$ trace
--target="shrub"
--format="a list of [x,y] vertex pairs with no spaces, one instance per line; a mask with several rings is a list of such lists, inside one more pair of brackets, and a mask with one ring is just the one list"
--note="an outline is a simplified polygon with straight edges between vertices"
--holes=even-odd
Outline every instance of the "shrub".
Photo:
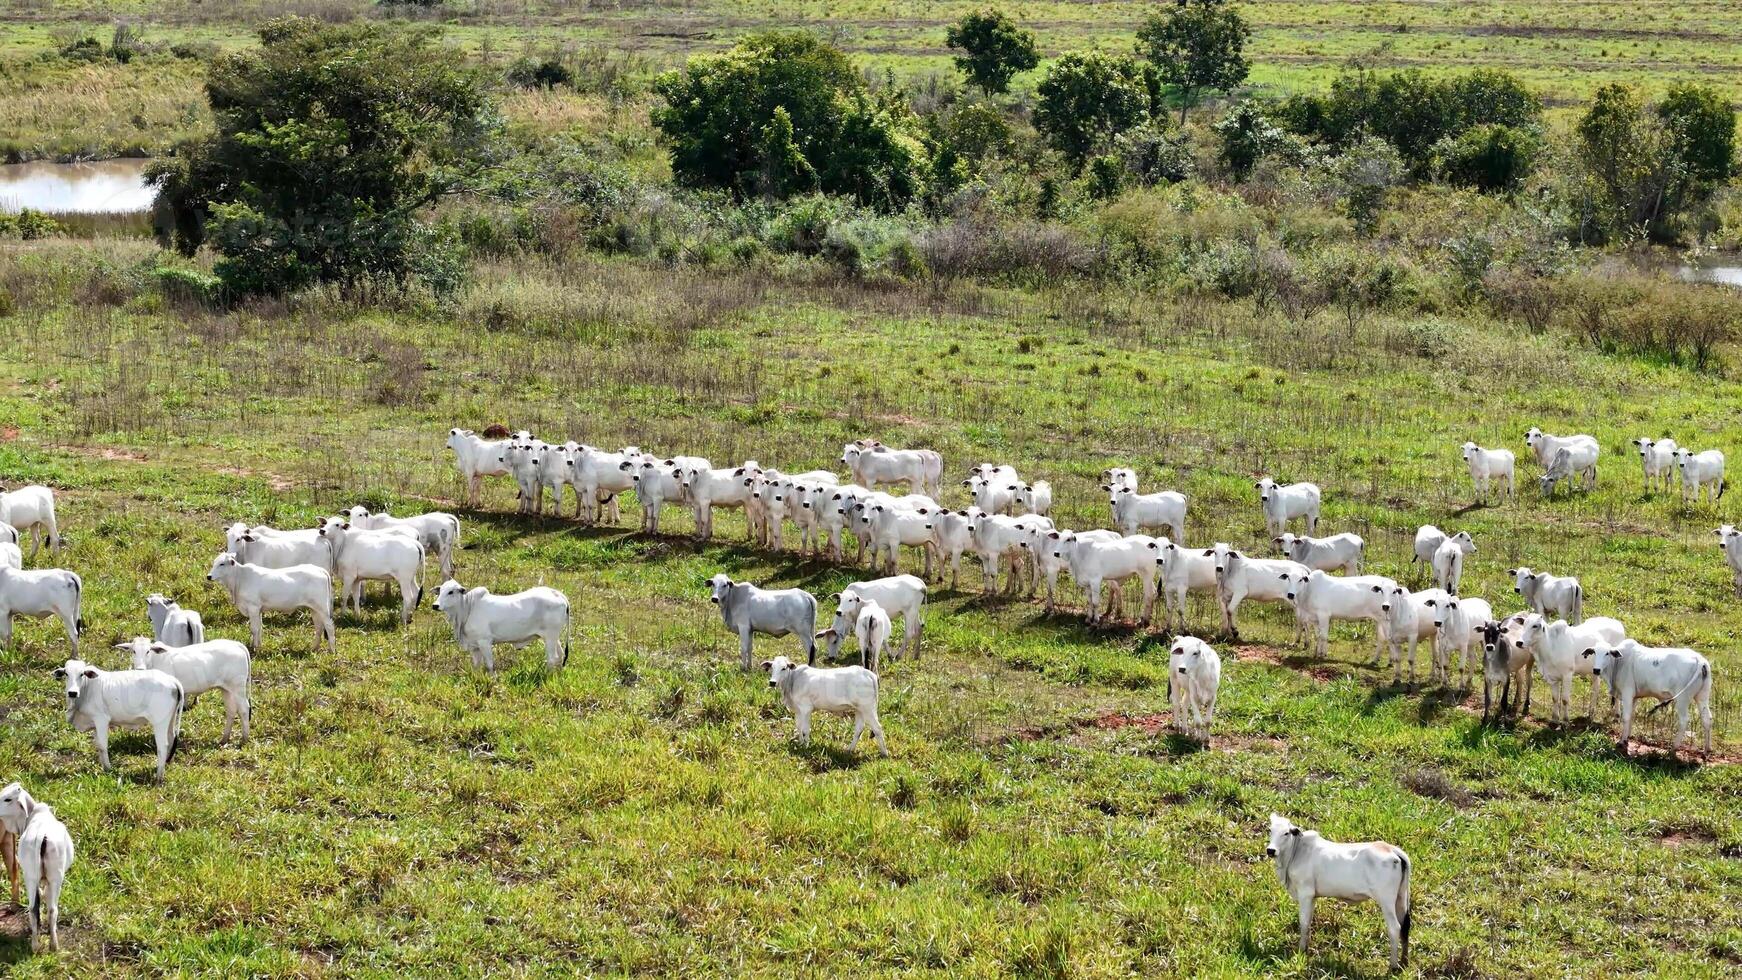
[[1145,120],[1150,113],[1150,99],[1141,68],[1131,59],[1092,52],[1085,54],[1068,54],[1060,58],[1038,86],[1034,122],[1036,127],[1078,170],[1095,154],[1108,146],[1114,138]]
[[218,305],[222,294],[222,284],[216,276],[197,270],[179,267],[156,267],[150,273],[159,291],[171,302],[205,306]]
[[60,223],[45,213],[25,207],[15,214],[0,213],[0,235],[16,235],[22,240],[28,241],[49,237],[63,233],[65,229]]
[[1020,28],[999,10],[990,9],[968,14],[946,31],[946,45],[963,53],[954,57],[957,68],[988,95],[1007,91],[1010,80],[1015,74],[1034,69],[1039,61],[1034,35]]
[[1536,130],[1495,124],[1484,124],[1441,139],[1432,150],[1432,169],[1436,177],[1450,183],[1474,188],[1486,192],[1509,191],[1516,189],[1534,168],[1542,142]]
[[1356,71],[1335,78],[1329,95],[1297,94],[1281,103],[1275,117],[1286,128],[1299,135],[1311,137],[1335,147],[1345,147],[1371,135],[1390,143],[1414,171],[1426,172],[1431,163],[1433,149],[1442,139],[1453,137],[1473,127],[1492,124],[1515,128],[1534,126],[1540,122],[1542,102],[1510,74],[1494,69],[1482,69],[1457,77],[1436,80],[1416,70],[1391,73]]
[[1260,161],[1267,157],[1295,149],[1292,145],[1290,135],[1272,123],[1254,103],[1248,101],[1240,103],[1218,120],[1212,127],[1219,140],[1219,160],[1236,182],[1245,181]]
[[1172,130],[1153,120],[1123,134],[1115,141],[1115,149],[1125,170],[1142,185],[1151,186],[1160,183],[1176,183],[1191,177],[1195,168],[1191,145],[1184,133]]
[[538,59],[527,56],[518,58],[505,70],[504,79],[508,84],[522,88],[540,88],[548,90],[560,85],[571,86],[574,79],[573,74],[560,58],[553,55]]

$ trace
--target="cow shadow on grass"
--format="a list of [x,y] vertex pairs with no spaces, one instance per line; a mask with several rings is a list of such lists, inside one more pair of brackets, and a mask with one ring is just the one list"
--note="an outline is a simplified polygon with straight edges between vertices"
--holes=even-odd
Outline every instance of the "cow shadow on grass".
[[[1263,938],[1251,927],[1242,929],[1237,944],[1239,957],[1268,974],[1283,972],[1297,955],[1297,940],[1292,921],[1275,932],[1266,931]],[[1361,966],[1341,957],[1312,955],[1307,955],[1308,973],[1317,976],[1348,978],[1378,978],[1392,975],[1386,970],[1377,970]]]
[[789,738],[787,745],[788,752],[816,775],[857,770],[866,762],[879,757],[875,742],[868,730],[864,733],[857,748],[849,750],[846,745],[851,736],[849,727],[839,732],[839,742],[826,739],[814,723],[810,744],[800,744],[796,738]]

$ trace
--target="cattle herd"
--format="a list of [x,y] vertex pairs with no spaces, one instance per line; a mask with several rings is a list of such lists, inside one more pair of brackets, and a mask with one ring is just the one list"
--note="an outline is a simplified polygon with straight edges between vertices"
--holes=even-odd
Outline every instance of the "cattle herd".
[[[488,438],[458,427],[447,434],[470,506],[479,507],[484,477],[511,476],[522,514],[561,513],[566,489],[582,522],[620,521],[619,501],[633,490],[646,532],[658,533],[666,505],[689,510],[698,540],[711,539],[718,509],[742,511],[751,544],[783,550],[789,524],[803,554],[848,560],[882,574],[835,592],[832,622],[818,630],[818,598],[801,589],[766,589],[717,573],[706,584],[749,672],[755,634],[796,638],[797,658],[776,657],[761,664],[807,743],[814,712],[853,717],[852,750],[865,730],[889,754],[878,712],[879,671],[885,658],[917,657],[929,582],[959,583],[963,555],[978,559],[984,592],[1043,598],[1049,613],[1065,601],[1058,578],[1068,572],[1091,624],[1123,616],[1126,585],[1135,580],[1146,626],[1160,598],[1171,643],[1167,673],[1173,725],[1189,738],[1209,739],[1222,673],[1220,655],[1207,641],[1187,634],[1187,597],[1197,592],[1217,603],[1222,634],[1237,639],[1243,602],[1278,603],[1294,609],[1297,640],[1325,656],[1332,621],[1373,622],[1376,664],[1390,659],[1394,682],[1415,682],[1418,644],[1430,643],[1430,681],[1469,687],[1482,669],[1484,718],[1529,710],[1534,671],[1548,685],[1551,721],[1571,721],[1573,678],[1590,679],[1589,715],[1596,717],[1605,685],[1625,750],[1639,698],[1675,708],[1678,750],[1696,708],[1711,752],[1711,664],[1693,649],[1644,647],[1617,619],[1585,616],[1579,579],[1524,567],[1507,571],[1525,609],[1498,619],[1492,602],[1460,592],[1464,567],[1479,551],[1470,534],[1425,526],[1416,533],[1412,562],[1431,583],[1418,591],[1362,570],[1365,541],[1353,533],[1317,537],[1322,493],[1314,483],[1255,483],[1263,523],[1280,557],[1255,557],[1225,543],[1186,545],[1188,500],[1177,491],[1142,492],[1132,468],[1103,470],[1111,529],[1073,530],[1054,526],[1050,483],[1021,478],[1013,466],[983,463],[969,467],[959,485],[971,503],[958,509],[942,507],[944,464],[940,454],[860,440],[842,447],[849,483],[829,469],[787,474],[754,461],[720,468],[697,456],[658,457],[631,446],[616,452],[502,432]],[[444,578],[432,601],[475,666],[494,671],[496,645],[542,642],[547,669],[561,669],[569,655],[570,604],[563,592],[543,586],[501,595],[454,580],[461,522],[441,512],[401,518],[357,506],[302,530],[231,524],[207,573],[249,623],[250,643],[206,638],[202,616],[157,593],[144,600],[151,633],[120,644],[130,668],[110,671],[80,658],[82,580],[72,570],[26,568],[21,536],[31,534],[29,561],[62,545],[52,490],[33,485],[0,494],[0,646],[10,646],[14,616],[59,618],[73,654],[54,674],[63,683],[68,723],[92,736],[99,764],[108,770],[111,727],[150,728],[159,781],[176,752],[184,712],[197,695],[216,690],[225,707],[223,740],[250,734],[250,651],[260,649],[264,614],[309,611],[320,643],[336,652],[334,593],[359,610],[366,581],[393,582],[406,624],[422,601],[424,568],[434,556]],[[1285,890],[1300,903],[1300,947],[1305,951],[1315,897],[1375,901],[1385,914],[1393,968],[1408,958],[1410,859],[1386,842],[1336,845],[1273,814],[1268,849]],[[74,854],[71,835],[50,809],[14,782],[0,791],[0,841],[16,904],[22,878],[33,941],[46,923],[49,943],[58,949],[58,895]],[[1635,440],[1647,488],[1668,490],[1678,478],[1686,501],[1717,500],[1724,491],[1724,455],[1642,437]],[[1542,470],[1540,491],[1595,486],[1600,446],[1591,436],[1553,436],[1532,427],[1524,441]],[[1466,442],[1461,448],[1478,499],[1516,495],[1515,454]],[[1742,596],[1742,531],[1727,523],[1714,532]],[[816,668],[818,641],[834,661],[849,636],[859,652],[858,666]],[[899,573],[902,549],[918,550],[921,575]]]

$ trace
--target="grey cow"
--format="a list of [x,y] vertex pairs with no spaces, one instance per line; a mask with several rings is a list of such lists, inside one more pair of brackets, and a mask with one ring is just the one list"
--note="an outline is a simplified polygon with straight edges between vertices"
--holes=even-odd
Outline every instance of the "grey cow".
[[795,634],[808,663],[814,665],[817,599],[802,589],[765,590],[746,582],[735,582],[721,572],[708,580],[712,601],[719,606],[724,625],[740,638],[742,670],[752,670],[752,637],[755,632],[778,637]]

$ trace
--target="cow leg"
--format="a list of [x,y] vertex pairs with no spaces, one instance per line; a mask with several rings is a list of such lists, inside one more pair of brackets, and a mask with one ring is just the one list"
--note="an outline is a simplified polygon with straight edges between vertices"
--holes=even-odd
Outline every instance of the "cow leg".
[[808,745],[810,741],[812,709],[807,706],[796,708],[795,719],[797,738],[801,745]]
[[855,714],[853,734],[848,746],[848,751],[854,751],[865,727],[865,720],[862,715]]
[[251,646],[251,655],[259,656],[261,647],[262,629],[262,612],[258,607],[247,611],[250,626]]
[[1309,895],[1298,899],[1299,905],[1299,931],[1298,950],[1303,955],[1307,952],[1314,914],[1314,898]]
[[109,733],[108,722],[104,720],[96,723],[92,731],[92,735],[100,766],[105,771],[109,771],[110,765],[108,743]]

